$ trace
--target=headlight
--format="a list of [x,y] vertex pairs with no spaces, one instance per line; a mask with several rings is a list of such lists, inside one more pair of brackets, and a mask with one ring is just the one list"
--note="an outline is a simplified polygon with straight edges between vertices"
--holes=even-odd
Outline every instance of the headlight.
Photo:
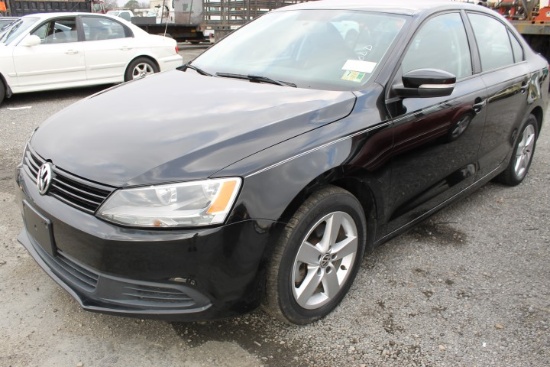
[[140,227],[189,227],[213,225],[223,223],[232,207],[241,186],[241,178],[223,178],[192,182],[119,190],[113,193],[97,212],[98,216],[108,221],[124,225]]

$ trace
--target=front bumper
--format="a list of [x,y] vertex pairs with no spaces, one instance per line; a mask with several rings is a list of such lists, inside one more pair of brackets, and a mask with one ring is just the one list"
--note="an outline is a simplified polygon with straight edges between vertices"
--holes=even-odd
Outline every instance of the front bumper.
[[87,310],[133,317],[166,319],[176,321],[206,320],[242,314],[258,306],[263,289],[263,272],[264,255],[269,239],[269,232],[265,225],[249,220],[218,227],[195,230],[146,230],[120,227],[106,222],[63,203],[52,196],[39,194],[32,179],[24,169],[17,169],[18,194],[25,226],[18,239],[42,268]]

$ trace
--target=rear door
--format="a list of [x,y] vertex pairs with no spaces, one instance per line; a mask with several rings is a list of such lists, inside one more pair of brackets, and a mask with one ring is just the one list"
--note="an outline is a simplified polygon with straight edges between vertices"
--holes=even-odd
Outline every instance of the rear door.
[[402,84],[402,75],[412,70],[425,69],[436,69],[443,70],[455,75],[457,79],[453,93],[446,97],[414,98],[389,98],[387,105],[392,114],[393,120],[394,141],[392,153],[392,183],[391,194],[387,209],[388,225],[387,234],[409,223],[446,200],[451,198],[473,183],[477,167],[477,156],[486,115],[485,103],[487,96],[485,85],[475,70],[475,64],[470,48],[462,12],[456,11],[433,16],[425,21],[416,32],[408,46],[392,85]]
[[484,176],[492,172],[505,160],[513,144],[513,131],[518,128],[525,115],[527,107],[527,90],[531,78],[521,45],[505,23],[494,17],[485,14],[475,13],[468,13],[468,18],[472,26],[480,56],[482,72],[481,77],[488,90],[487,109],[487,118],[479,154],[480,167],[479,176]]
[[83,42],[86,61],[87,76],[88,80],[107,82],[123,82],[125,70],[133,55],[134,39],[131,30],[120,22],[113,19],[91,15],[80,16],[85,42]]

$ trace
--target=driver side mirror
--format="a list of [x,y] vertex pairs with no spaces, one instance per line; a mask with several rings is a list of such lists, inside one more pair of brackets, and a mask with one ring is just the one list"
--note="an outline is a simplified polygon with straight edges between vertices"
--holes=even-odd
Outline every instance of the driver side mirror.
[[393,90],[396,95],[403,98],[411,97],[422,98],[439,97],[451,95],[454,89],[456,78],[453,74],[439,69],[418,69],[406,73],[402,77],[403,85],[394,85]]
[[41,39],[36,35],[29,35],[23,39],[20,43],[20,45],[26,47],[30,47],[35,46],[41,44]]

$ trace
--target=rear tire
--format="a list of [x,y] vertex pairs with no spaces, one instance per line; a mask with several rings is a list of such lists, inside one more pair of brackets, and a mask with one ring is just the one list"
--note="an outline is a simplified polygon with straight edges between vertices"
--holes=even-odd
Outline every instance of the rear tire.
[[155,62],[147,58],[143,57],[138,57],[129,64],[125,73],[125,81],[135,80],[136,79],[140,79],[146,76],[159,72],[159,69]]
[[530,167],[535,150],[538,133],[538,120],[531,114],[523,125],[521,129],[513,149],[513,154],[506,170],[497,177],[497,181],[509,186],[515,186],[521,183],[526,176]]
[[366,221],[362,206],[352,194],[341,188],[329,186],[312,194],[295,213],[282,232],[281,237],[275,249],[268,269],[266,291],[263,307],[269,314],[287,323],[304,325],[324,317],[336,308],[348,291],[358,271],[363,257],[366,240]]

